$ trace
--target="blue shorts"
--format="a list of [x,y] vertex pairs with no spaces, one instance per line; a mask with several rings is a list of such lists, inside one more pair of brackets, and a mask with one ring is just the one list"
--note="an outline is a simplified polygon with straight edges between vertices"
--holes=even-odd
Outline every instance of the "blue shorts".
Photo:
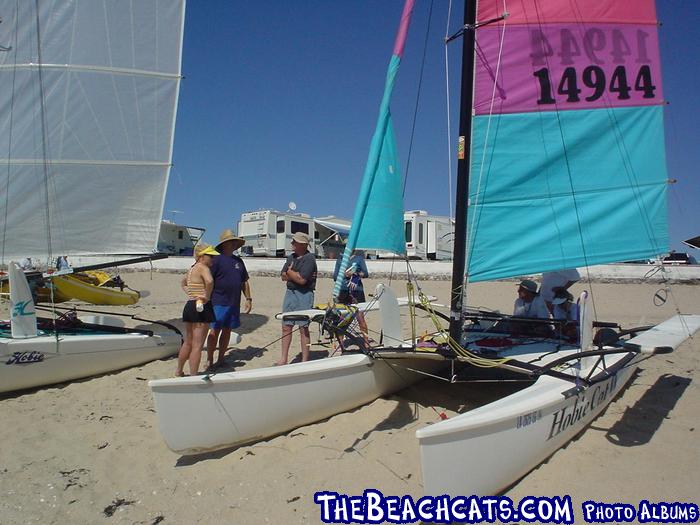
[[238,307],[223,305],[214,305],[215,321],[210,324],[210,328],[215,329],[229,328],[232,329],[240,327],[240,308]]
[[[283,313],[306,310],[313,308],[314,296],[314,291],[308,291],[304,292],[300,291],[287,289],[284,297],[282,309]],[[283,325],[291,325],[308,326],[309,322],[308,320],[302,321],[290,321],[284,320]]]

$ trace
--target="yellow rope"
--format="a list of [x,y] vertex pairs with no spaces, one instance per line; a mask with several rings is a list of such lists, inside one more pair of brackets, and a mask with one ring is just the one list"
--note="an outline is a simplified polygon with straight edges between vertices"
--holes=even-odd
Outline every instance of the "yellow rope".
[[409,317],[411,321],[411,339],[413,345],[416,341],[416,332],[415,309],[415,290],[412,282],[407,280],[407,292],[409,311]]
[[428,297],[421,291],[419,295],[420,304],[424,307],[430,318],[433,322],[438,333],[442,336],[449,346],[457,355],[461,357],[460,361],[466,362],[474,366],[482,368],[495,368],[501,366],[510,360],[510,358],[492,359],[482,357],[475,354],[462,347],[457,341],[450,337],[449,332],[444,329],[441,324],[439,319],[435,314]]

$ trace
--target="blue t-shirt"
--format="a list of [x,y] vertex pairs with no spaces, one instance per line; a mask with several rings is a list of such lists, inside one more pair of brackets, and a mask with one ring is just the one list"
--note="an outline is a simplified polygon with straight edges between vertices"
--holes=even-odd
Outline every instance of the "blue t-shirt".
[[244,262],[240,257],[234,255],[228,256],[222,254],[214,257],[211,269],[211,273],[214,280],[214,285],[211,299],[212,305],[232,306],[240,308],[242,284],[248,280],[249,278]]

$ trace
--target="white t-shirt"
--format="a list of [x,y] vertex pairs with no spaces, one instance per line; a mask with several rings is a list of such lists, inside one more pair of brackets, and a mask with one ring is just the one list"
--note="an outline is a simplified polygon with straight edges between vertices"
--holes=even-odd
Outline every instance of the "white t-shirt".
[[514,310],[513,315],[519,317],[531,318],[548,319],[549,317],[549,312],[542,298],[538,295],[529,303],[524,302],[521,298],[516,298],[514,305]]
[[542,274],[542,281],[540,289],[540,295],[545,302],[551,302],[554,297],[553,288],[562,287],[571,281],[576,282],[580,280],[580,275],[576,268],[572,269],[563,270],[552,272],[547,272]]
[[558,320],[572,321],[576,321],[578,317],[578,305],[573,302],[567,312],[561,305],[553,305],[553,310],[552,315],[553,319]]

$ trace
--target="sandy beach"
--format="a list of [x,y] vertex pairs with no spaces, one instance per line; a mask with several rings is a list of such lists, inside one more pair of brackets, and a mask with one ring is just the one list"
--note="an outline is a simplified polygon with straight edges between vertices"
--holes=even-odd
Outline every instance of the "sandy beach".
[[[358,495],[371,486],[388,495],[423,495],[415,430],[439,420],[439,411],[449,416],[499,395],[504,386],[484,383],[453,386],[429,379],[396,395],[253,445],[192,457],[181,457],[167,449],[159,433],[148,380],[173,376],[176,360],[168,359],[110,374],[0,397],[0,524],[118,523],[139,524],[174,523],[320,523],[319,508],[313,501],[314,492],[322,490]],[[700,391],[695,377],[700,366],[700,339],[694,338],[673,353],[644,361],[633,381],[584,434],[508,490],[508,497],[571,495],[576,508],[576,523],[582,522],[580,504],[586,500],[639,504],[640,500],[697,502],[700,479]],[[661,322],[677,312],[700,313],[700,285],[675,285],[664,305],[656,307],[653,297],[662,285],[577,283],[571,291],[593,290],[598,320],[615,320],[628,327]],[[280,323],[273,318],[280,309],[284,285],[275,277],[253,276],[251,282],[254,301],[252,314],[243,317],[242,342],[227,355],[228,371],[269,366],[279,358]],[[130,287],[151,292],[135,306],[119,309],[142,317],[179,323],[184,297],[176,273],[135,272],[122,275]],[[511,312],[516,284],[511,281],[471,285],[468,304]],[[449,282],[423,282],[423,289],[444,304],[449,300]],[[317,300],[330,296],[331,279],[319,281]],[[405,295],[405,284],[395,281],[392,285],[400,296]],[[315,357],[325,355],[322,346],[312,347]],[[299,351],[298,336],[294,338],[291,355]],[[369,291],[377,282],[370,279],[364,284]],[[430,326],[424,317],[419,328]],[[312,328],[312,342],[319,332]]]

